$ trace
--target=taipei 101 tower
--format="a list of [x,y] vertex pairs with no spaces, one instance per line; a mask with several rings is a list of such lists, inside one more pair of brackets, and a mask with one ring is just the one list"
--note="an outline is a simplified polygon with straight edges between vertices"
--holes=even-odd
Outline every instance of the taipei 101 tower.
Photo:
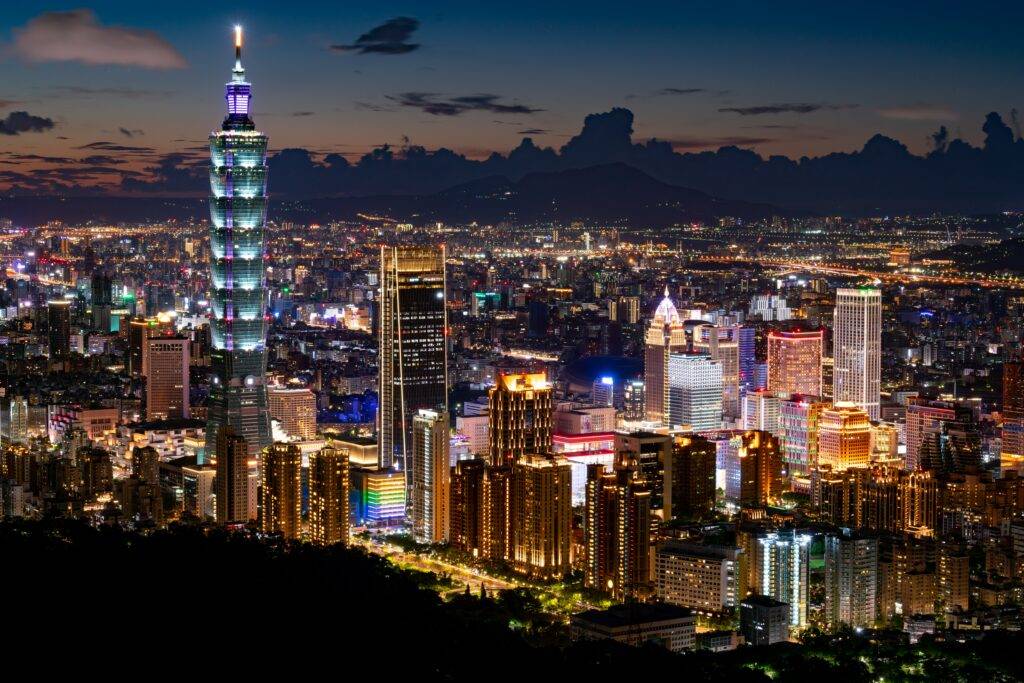
[[265,383],[267,356],[266,341],[268,321],[265,315],[267,294],[264,269],[267,171],[266,157],[268,137],[256,130],[250,114],[251,84],[246,81],[241,61],[242,27],[235,27],[235,63],[230,82],[226,84],[227,115],[220,129],[210,134],[210,277],[211,328],[212,334],[212,371],[206,440],[207,459],[214,454],[219,429],[228,427],[245,439],[250,457],[255,456],[272,441]]

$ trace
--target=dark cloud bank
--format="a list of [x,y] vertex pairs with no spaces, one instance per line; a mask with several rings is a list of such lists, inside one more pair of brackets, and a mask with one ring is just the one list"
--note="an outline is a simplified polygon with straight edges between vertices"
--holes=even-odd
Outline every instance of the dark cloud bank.
[[[983,127],[985,138],[980,148],[953,138],[944,129],[933,135],[933,151],[915,156],[899,141],[876,134],[858,151],[811,158],[765,157],[730,144],[713,151],[685,152],[698,146],[700,141],[685,139],[686,145],[655,139],[639,143],[632,140],[633,113],[624,108],[587,116],[582,131],[558,150],[538,147],[528,138],[506,155],[496,153],[484,160],[472,160],[445,148],[432,151],[411,144],[399,149],[383,146],[352,162],[338,154],[317,155],[303,149],[282,149],[269,158],[271,193],[274,200],[320,197],[350,197],[392,195],[428,195],[466,183],[500,176],[515,182],[536,172],[557,172],[615,163],[626,164],[670,185],[694,189],[717,197],[770,204],[790,210],[873,215],[898,212],[923,213],[939,211],[985,212],[1024,208],[1024,143],[996,112],[987,115]],[[123,193],[154,193],[202,196],[209,189],[204,155],[200,151],[154,157],[146,173],[124,175],[119,191]],[[119,147],[107,142],[93,150],[116,154]],[[22,186],[21,193],[42,194],[39,187]],[[72,194],[81,187],[67,186],[60,189]]]

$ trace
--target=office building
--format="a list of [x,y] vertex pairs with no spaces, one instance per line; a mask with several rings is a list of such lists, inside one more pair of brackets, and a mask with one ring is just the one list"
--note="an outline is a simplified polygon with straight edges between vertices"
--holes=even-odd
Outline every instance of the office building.
[[705,325],[696,325],[692,332],[692,342],[693,350],[705,354],[712,360],[720,363],[722,374],[722,409],[725,416],[733,418],[740,415],[741,338],[743,329],[740,325],[723,326]]
[[817,397],[822,395],[822,363],[824,330],[791,332],[774,330],[769,332],[767,339],[767,365],[768,369],[767,388],[770,393],[787,395],[796,394]]
[[746,598],[741,602],[740,609],[741,634],[748,645],[755,646],[763,646],[787,641],[789,636],[790,616],[790,607],[787,603],[762,595],[754,595]]
[[828,466],[834,471],[840,471],[855,466],[868,465],[870,461],[871,445],[871,427],[867,412],[855,404],[837,404],[832,407],[823,409],[818,416],[818,466]]
[[301,531],[301,476],[302,454],[297,444],[279,443],[273,444],[264,450],[260,465],[259,514],[259,528],[265,534],[278,534],[287,539],[298,539]]
[[669,359],[673,354],[685,352],[687,348],[686,332],[683,321],[668,295],[668,289],[666,286],[664,297],[657,308],[646,333],[645,343],[644,385],[646,408],[646,419],[652,422],[669,425]]
[[833,399],[836,403],[845,402],[853,403],[866,411],[872,421],[880,418],[881,350],[881,326],[882,312],[881,291],[869,288],[841,289],[837,291],[834,315],[833,346]]
[[508,466],[526,454],[546,454],[552,451],[552,388],[544,373],[528,374],[503,374],[498,376],[496,386],[489,390],[489,461],[492,466]]
[[250,457],[256,458],[272,441],[265,382],[266,378],[267,293],[264,261],[266,253],[265,227],[267,204],[267,136],[257,131],[250,115],[251,84],[246,81],[241,61],[242,29],[236,28],[235,44],[236,58],[230,81],[226,86],[227,114],[220,129],[210,134],[210,259],[211,365],[212,375],[207,415],[206,452],[214,452],[222,426],[230,426],[234,438],[240,438],[246,443]]
[[928,443],[934,444],[936,437],[942,432],[942,423],[955,419],[956,415],[955,406],[950,403],[935,401],[928,401],[921,399],[911,399],[906,406],[905,431],[905,440],[906,446],[905,467],[909,470],[923,469],[924,465],[922,453]]
[[672,506],[674,496],[672,487],[673,483],[672,462],[673,439],[670,435],[639,431],[628,433],[615,433],[614,438],[614,450],[619,461],[631,460],[636,462],[640,469],[640,475],[651,489],[651,510],[663,521],[669,521],[674,514]]
[[413,479],[410,519],[414,538],[420,543],[443,543],[448,541],[450,530],[450,489],[449,418],[447,413],[421,409],[413,419],[412,429]]
[[268,405],[271,418],[279,423],[282,431],[291,438],[305,441],[315,439],[317,427],[316,428],[317,407],[315,394],[309,388],[293,388],[277,386],[270,386],[267,390]]
[[190,341],[183,337],[159,337],[146,340],[146,355],[148,362],[148,373],[146,377],[146,420],[177,419],[189,419],[191,415],[189,401],[190,384],[189,379],[190,355]]
[[660,646],[674,653],[693,649],[696,639],[696,616],[691,610],[671,605],[652,603],[632,603],[628,605],[614,605],[606,610],[590,610],[571,616],[570,635],[573,640],[612,640],[627,645],[637,647],[650,643]]
[[781,400],[779,396],[766,390],[754,390],[746,393],[743,399],[742,410],[742,428],[746,430],[755,430],[768,432],[777,436],[782,436],[781,419]]
[[187,465],[182,467],[182,478],[183,510],[202,521],[216,520],[216,513],[215,479],[216,469],[211,465]]
[[694,431],[707,431],[720,429],[722,425],[722,365],[705,355],[689,353],[679,354],[674,353],[669,355],[668,366],[668,426],[688,428]]
[[103,269],[97,269],[93,271],[91,282],[91,308],[92,326],[95,330],[105,333],[111,332],[111,313],[113,306],[113,286],[110,274]]
[[780,401],[780,423],[782,434],[783,457],[788,474],[800,476],[805,475],[818,466],[818,424],[821,412],[828,405],[808,397],[794,395]]
[[339,448],[328,446],[308,455],[309,526],[309,540],[319,545],[347,544],[349,539],[350,519],[350,466],[348,453]]
[[407,457],[411,454],[411,430],[413,417],[420,409],[448,411],[447,351],[446,254],[444,244],[436,247],[382,246],[380,253],[380,295],[378,328],[379,344],[379,406],[377,423],[381,467],[389,468],[397,461],[406,473],[413,471]]

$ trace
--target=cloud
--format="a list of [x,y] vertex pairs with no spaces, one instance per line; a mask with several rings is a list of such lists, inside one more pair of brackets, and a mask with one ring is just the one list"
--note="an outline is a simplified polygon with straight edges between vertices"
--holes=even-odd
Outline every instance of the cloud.
[[62,12],[46,12],[30,20],[25,26],[14,30],[14,50],[21,58],[34,62],[77,62],[90,65],[109,65],[132,66],[156,69],[174,69],[186,67],[186,61],[178,50],[154,31],[117,26],[102,26],[93,11],[86,8]]
[[123,145],[107,141],[98,141],[89,143],[76,147],[76,149],[89,150],[98,150],[110,152],[127,153],[149,154],[156,151],[151,147]]
[[5,135],[12,136],[27,132],[41,132],[53,129],[55,125],[53,120],[49,118],[32,115],[25,111],[16,111],[11,113],[5,118],[0,120],[0,135]]
[[80,98],[115,97],[128,99],[157,98],[170,97],[174,92],[167,90],[156,90],[127,87],[88,87],[73,85],[58,85],[51,88],[52,93],[51,97],[64,98]]
[[748,136],[725,136],[712,138],[675,138],[666,140],[674,149],[683,150],[714,149],[731,146],[748,147],[768,143],[777,142],[775,138]]
[[291,114],[292,117],[307,117],[315,115],[315,112],[311,111],[296,111]]
[[501,96],[490,94],[478,94],[448,98],[444,98],[435,93],[419,92],[407,92],[396,95],[387,96],[387,99],[402,107],[416,108],[428,114],[442,116],[457,116],[472,111],[484,111],[503,114],[531,114],[544,110],[520,104],[513,104],[500,102]]
[[419,44],[406,42],[418,28],[421,23],[416,19],[408,17],[395,17],[363,34],[352,44],[332,44],[329,49],[342,52],[355,52],[359,54],[381,54],[396,55],[409,53],[419,48]]
[[118,131],[123,135],[130,138],[139,135],[144,135],[144,131],[140,129],[130,129],[123,127],[119,127]]
[[724,113],[736,113],[742,116],[770,115],[784,113],[806,114],[824,110],[839,110],[855,108],[859,106],[855,104],[800,103],[774,103],[776,104],[745,107],[735,107],[719,108],[718,111]]
[[520,130],[516,134],[523,135],[540,135],[548,133],[549,131],[545,129],[533,128],[528,129]]
[[920,103],[879,109],[878,114],[885,118],[910,121],[946,121],[958,119],[958,114],[946,105],[939,105]]

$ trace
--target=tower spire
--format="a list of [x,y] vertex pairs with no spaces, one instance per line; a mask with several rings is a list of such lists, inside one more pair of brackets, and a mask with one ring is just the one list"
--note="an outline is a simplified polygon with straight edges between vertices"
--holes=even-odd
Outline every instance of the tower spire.
[[235,55],[236,59],[234,71],[239,72],[245,71],[244,70],[241,63],[241,53],[243,38],[242,28],[239,24],[234,27],[235,45]]

